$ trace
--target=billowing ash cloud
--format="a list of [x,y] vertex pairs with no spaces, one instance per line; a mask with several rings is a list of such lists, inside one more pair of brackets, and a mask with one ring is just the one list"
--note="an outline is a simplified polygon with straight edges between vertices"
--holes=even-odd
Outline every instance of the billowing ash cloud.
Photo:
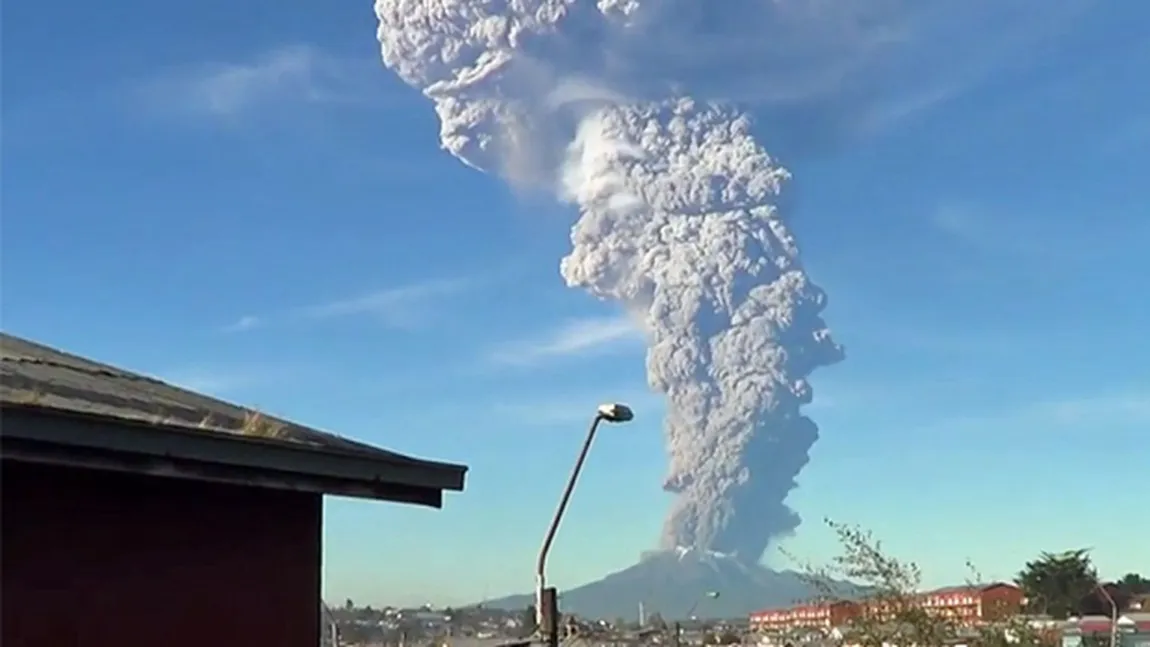
[[668,396],[667,440],[672,464],[664,488],[678,494],[664,532],[663,548],[692,547],[758,559],[770,538],[794,529],[799,520],[783,503],[817,436],[815,425],[798,411],[812,396],[806,378],[812,370],[842,358],[819,314],[825,304],[822,292],[809,281],[798,260],[798,251],[781,215],[771,204],[787,174],[751,139],[749,118],[730,109],[681,99],[650,105],[605,107],[586,116],[570,149],[563,179],[567,196],[581,206],[581,216],[572,233],[573,251],[561,264],[566,282],[641,310],[650,341],[647,364],[650,385]]
[[[754,140],[750,116],[732,106],[752,104],[768,117],[767,138],[784,134],[801,149],[878,119],[946,96],[1046,29],[1026,16],[1050,16],[1076,0],[972,0],[963,3],[902,0],[377,0],[378,32],[386,64],[435,103],[444,149],[478,169],[494,172],[521,186],[547,189],[578,206],[580,216],[572,231],[573,250],[560,267],[567,283],[626,306],[644,325],[650,343],[647,364],[650,385],[668,397],[666,432],[671,465],[664,488],[677,494],[662,539],[663,548],[698,548],[758,561],[769,541],[796,528],[800,519],[784,504],[817,436],[817,428],[799,409],[813,398],[808,375],[843,358],[821,317],[825,296],[807,277],[777,197],[789,174]],[[970,43],[955,39],[958,28],[977,18],[987,22]]]

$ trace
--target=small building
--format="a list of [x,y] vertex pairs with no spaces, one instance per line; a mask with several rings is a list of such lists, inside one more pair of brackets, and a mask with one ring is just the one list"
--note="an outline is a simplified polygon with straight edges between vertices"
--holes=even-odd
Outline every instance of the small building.
[[1007,582],[994,582],[982,584],[969,584],[943,587],[918,593],[899,603],[883,600],[867,601],[864,605],[863,613],[878,618],[891,617],[900,604],[916,607],[935,617],[943,618],[959,626],[975,626],[1018,616],[1023,608],[1024,594],[1020,587]]
[[860,614],[860,604],[850,601],[826,601],[798,605],[784,608],[760,610],[749,615],[749,623],[752,631],[767,633],[776,633],[802,629],[818,629],[822,630],[844,626]]
[[1013,584],[1002,582],[947,587],[922,593],[920,603],[927,610],[963,623],[972,624],[1003,619],[1018,615],[1022,610],[1024,594],[1020,587]]
[[1135,611],[1122,614],[1117,618],[1117,622],[1112,622],[1112,617],[1099,615],[1087,615],[1068,619],[1064,624],[1062,635],[1062,647],[1083,647],[1085,637],[1093,637],[1093,644],[1107,642],[1112,635],[1120,647],[1150,647],[1150,613]]
[[321,642],[321,568],[322,498],[328,494],[440,508],[444,492],[463,490],[466,467],[419,460],[245,410],[240,407],[12,336],[0,333],[0,473],[3,511],[0,640],[5,647],[241,646],[314,647]]
[[[1015,616],[1021,611],[1023,594],[1020,588],[1010,583],[996,582],[994,583],[946,587],[915,594],[900,603],[921,608],[934,615],[948,618],[958,624],[973,625]],[[752,631],[774,633],[797,630],[825,630],[845,626],[861,616],[882,618],[895,615],[891,600],[876,599],[857,601],[846,600],[817,602],[783,608],[762,610],[750,614],[749,619]]]

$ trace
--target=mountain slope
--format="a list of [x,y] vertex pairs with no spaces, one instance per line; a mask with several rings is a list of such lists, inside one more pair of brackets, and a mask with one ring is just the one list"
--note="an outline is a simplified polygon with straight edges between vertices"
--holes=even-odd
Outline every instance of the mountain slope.
[[[638,563],[594,582],[560,593],[560,610],[588,617],[612,619],[618,617],[635,618],[641,601],[648,615],[658,612],[666,619],[685,619],[694,606],[696,616],[732,618],[745,616],[754,610],[791,605],[814,596],[811,587],[799,574],[789,571],[775,571],[756,565],[745,564],[732,557],[686,550],[659,552],[647,555]],[[522,609],[533,603],[533,595],[527,594],[486,601],[485,606],[509,609]],[[718,598],[708,597],[708,592],[718,592]]]

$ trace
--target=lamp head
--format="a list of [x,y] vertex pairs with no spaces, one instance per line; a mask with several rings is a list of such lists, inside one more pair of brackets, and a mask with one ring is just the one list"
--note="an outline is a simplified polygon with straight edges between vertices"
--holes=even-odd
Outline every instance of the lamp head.
[[597,409],[597,414],[600,418],[609,422],[621,423],[631,421],[634,416],[633,412],[628,406],[618,403],[601,404]]

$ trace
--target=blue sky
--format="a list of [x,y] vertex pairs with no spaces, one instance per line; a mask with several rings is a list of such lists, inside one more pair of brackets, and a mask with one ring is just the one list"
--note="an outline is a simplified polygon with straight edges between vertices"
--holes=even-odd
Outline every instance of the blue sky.
[[[601,435],[552,558],[552,580],[567,587],[625,566],[655,542],[665,508],[659,400],[644,388],[642,343],[611,306],[564,287],[557,272],[573,213],[540,197],[519,195],[441,152],[431,106],[379,65],[370,3],[199,2],[184,6],[118,0],[100,4],[19,3],[5,7],[3,293],[6,330],[396,450],[470,465],[469,488],[439,511],[339,500],[327,502],[326,593],[373,603],[462,602],[530,588],[533,555],[595,403],[614,399],[632,403],[638,419]],[[1150,171],[1150,47],[1137,37],[1150,5],[1130,2],[1097,6],[1010,72],[988,71],[939,97],[889,111],[848,142],[783,160],[795,175],[789,198],[809,269],[831,298],[826,318],[848,351],[848,361],[815,374],[814,416],[823,434],[790,502],[807,520],[786,550],[818,562],[836,548],[818,519],[826,516],[872,528],[894,553],[922,564],[929,585],[963,580],[969,559],[988,577],[1007,577],[1037,551],[1091,546],[1104,576],[1150,567],[1145,551],[1145,477],[1150,460],[1150,299],[1144,298],[1150,235],[1145,179]]]

